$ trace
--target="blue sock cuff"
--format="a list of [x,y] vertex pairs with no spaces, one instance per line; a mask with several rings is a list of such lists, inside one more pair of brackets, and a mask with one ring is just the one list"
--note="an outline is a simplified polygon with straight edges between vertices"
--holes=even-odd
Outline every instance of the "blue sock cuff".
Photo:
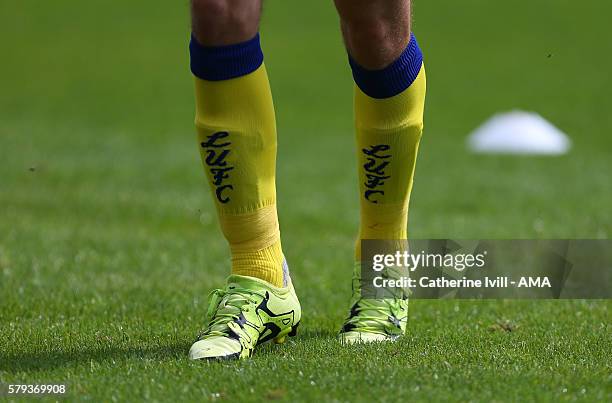
[[260,44],[259,32],[251,39],[245,42],[224,46],[204,46],[199,43],[192,33],[189,46],[190,54],[190,65],[192,73],[200,79],[211,81],[217,81],[226,80],[246,75],[258,69],[263,62],[263,55]]
[[349,63],[351,67],[354,80],[358,87],[368,96],[379,99],[392,97],[402,92],[412,84],[420,72],[423,60],[422,54],[415,37],[411,32],[410,40],[406,48],[399,57],[399,58],[388,66],[380,70],[368,70],[362,67],[349,55]]

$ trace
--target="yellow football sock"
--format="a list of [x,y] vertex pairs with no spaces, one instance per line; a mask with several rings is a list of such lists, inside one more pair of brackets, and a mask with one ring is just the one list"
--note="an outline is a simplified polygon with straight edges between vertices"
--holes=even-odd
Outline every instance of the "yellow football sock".
[[[407,88],[398,94],[386,98],[369,96],[356,84],[355,89],[354,107],[357,144],[360,192],[360,223],[358,239],[356,245],[356,260],[361,261],[361,240],[367,239],[388,240],[405,240],[407,236],[408,209],[419,143],[422,134],[424,106],[426,87],[425,69],[420,61],[414,73],[416,77]],[[406,242],[397,242],[397,247],[402,248]]]
[[[260,278],[277,286],[283,286],[287,280],[283,273],[283,256],[276,207],[275,178],[276,150],[276,129],[275,116],[271,93],[265,66],[261,63],[255,70],[247,74],[228,79],[207,80],[195,77],[196,99],[196,125],[201,156],[216,207],[222,231],[230,246],[232,261],[232,273]],[[194,52],[192,48],[192,72],[193,68]]]

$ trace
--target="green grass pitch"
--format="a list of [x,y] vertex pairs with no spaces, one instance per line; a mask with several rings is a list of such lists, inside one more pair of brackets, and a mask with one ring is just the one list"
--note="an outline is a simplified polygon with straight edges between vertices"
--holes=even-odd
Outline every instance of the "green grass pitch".
[[[0,2],[0,383],[67,383],[69,400],[90,399],[94,401],[177,400],[408,401],[592,401],[612,399],[612,359],[611,305],[610,301],[413,301],[407,336],[395,344],[341,348],[333,338],[347,311],[358,205],[352,114],[352,82],[331,1],[269,1],[265,7],[261,34],[277,110],[279,135],[278,194],[283,244],[305,312],[300,336],[281,346],[263,346],[250,361],[218,363],[189,362],[186,353],[205,315],[207,292],[222,284],[229,268],[226,247],[218,229],[197,153],[193,123],[194,103],[187,48],[189,28],[187,2],[72,0],[53,2],[24,0]],[[428,77],[426,121],[411,208],[410,231],[414,238],[608,238],[612,233],[612,188],[610,180],[612,129],[610,93],[612,58],[609,48],[611,2],[550,0],[501,1],[415,1],[414,27],[425,55]],[[549,158],[472,156],[465,150],[465,135],[493,113],[514,108],[534,110],[571,135],[574,149],[565,157]]]

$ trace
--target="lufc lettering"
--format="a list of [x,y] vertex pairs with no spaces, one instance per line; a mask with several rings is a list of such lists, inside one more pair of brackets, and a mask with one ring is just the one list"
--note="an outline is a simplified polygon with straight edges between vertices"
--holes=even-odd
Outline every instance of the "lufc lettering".
[[386,175],[385,169],[390,163],[391,155],[386,152],[390,150],[390,145],[381,144],[379,145],[373,145],[361,150],[366,157],[366,162],[363,166],[366,180],[364,184],[366,188],[364,195],[365,199],[372,203],[377,203],[381,196],[384,196],[384,190],[381,189],[386,180],[390,178],[390,175]]
[[233,185],[227,182],[230,178],[229,171],[234,170],[233,166],[228,165],[226,159],[230,152],[229,146],[231,146],[231,142],[223,140],[230,136],[228,132],[223,131],[207,136],[207,141],[201,143],[201,147],[207,151],[204,160],[205,164],[209,167],[212,178],[213,185],[215,186],[215,194],[218,201],[224,204],[228,203],[230,199],[228,192],[233,189]]

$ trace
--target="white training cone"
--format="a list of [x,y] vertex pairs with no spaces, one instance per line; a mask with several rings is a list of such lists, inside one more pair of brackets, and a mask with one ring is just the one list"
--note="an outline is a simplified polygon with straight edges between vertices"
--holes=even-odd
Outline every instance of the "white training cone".
[[505,113],[497,114],[475,130],[468,138],[468,146],[473,152],[482,153],[548,155],[560,155],[566,153],[572,145],[569,138],[556,127],[536,113],[520,111],[512,111]]

